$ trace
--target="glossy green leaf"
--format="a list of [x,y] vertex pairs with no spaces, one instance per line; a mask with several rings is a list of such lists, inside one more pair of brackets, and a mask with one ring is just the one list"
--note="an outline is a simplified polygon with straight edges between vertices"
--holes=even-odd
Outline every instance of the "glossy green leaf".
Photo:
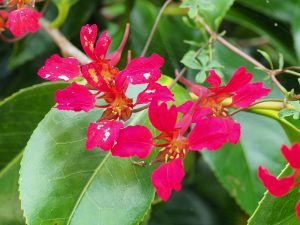
[[181,6],[181,7],[185,8],[189,8],[189,15],[192,19],[193,18],[198,15],[204,19],[206,23],[208,23],[210,27],[214,30],[217,30],[227,12],[232,5],[234,1],[235,0],[184,0]]
[[22,155],[22,151],[26,144],[31,134],[41,120],[54,104],[54,100],[53,96],[56,89],[64,87],[66,84],[58,83],[43,83],[45,84],[38,85],[28,88],[22,90],[0,103],[0,114],[1,118],[0,125],[0,165],[2,170],[0,172],[0,201],[5,204],[0,204],[0,224],[11,225],[21,225],[25,224],[22,211],[21,211],[18,188],[20,162]]
[[[26,219],[30,225],[41,224],[67,224],[78,225],[87,224],[91,225],[96,224],[112,225],[117,224],[137,224],[146,216],[154,196],[154,190],[151,184],[150,176],[153,168],[148,166],[142,167],[133,164],[131,159],[113,157],[108,153],[98,149],[91,151],[85,150],[86,130],[89,123],[98,119],[101,114],[101,110],[93,110],[88,113],[77,113],[53,109],[47,115],[34,132],[27,145],[21,165],[20,178],[20,189],[22,205]],[[129,121],[127,125],[140,124],[148,125],[147,110],[137,114]],[[182,102],[185,90],[177,85],[174,92],[179,94]],[[172,79],[164,77],[164,84],[170,83]],[[136,87],[131,92],[137,92]]]
[[0,104],[0,115],[1,119],[0,124],[0,169],[2,169],[20,153],[26,145],[27,141],[39,122],[54,104],[54,94],[56,90],[65,86],[63,83],[45,83],[43,84],[37,85],[22,90],[4,100]]
[[[300,16],[298,16],[300,15],[296,16],[292,22],[292,30],[294,39],[295,47],[298,57],[299,60],[300,58]],[[300,2],[299,5],[300,7]]]
[[[290,193],[282,197],[275,197],[271,196],[268,192],[266,192],[263,199],[259,202],[259,206],[251,217],[248,222],[249,225],[262,225],[260,224],[269,225],[296,225],[300,223],[296,215],[295,206],[299,199],[299,192],[298,188],[294,188]],[[291,170],[288,166],[282,171],[281,176],[291,175]]]
[[257,176],[257,169],[259,165],[263,165],[277,172],[281,170],[284,163],[279,151],[281,144],[289,142],[280,126],[275,122],[270,119],[256,115],[252,115],[248,113],[242,113],[237,115],[235,119],[241,124],[242,132],[240,142],[236,145],[227,145],[221,149],[215,152],[203,151],[204,160],[208,163],[220,181],[227,190],[236,200],[241,207],[249,214],[253,213],[259,201],[263,195],[264,190]]

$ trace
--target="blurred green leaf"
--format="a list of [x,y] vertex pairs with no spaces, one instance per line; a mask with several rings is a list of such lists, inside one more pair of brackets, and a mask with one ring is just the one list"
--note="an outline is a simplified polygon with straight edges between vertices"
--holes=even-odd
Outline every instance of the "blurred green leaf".
[[58,14],[56,18],[51,22],[51,26],[56,27],[60,27],[66,20],[69,14],[69,11],[72,6],[78,2],[78,0],[52,0],[56,6],[58,10]]
[[183,8],[189,8],[189,17],[194,18],[198,15],[204,19],[207,24],[214,30],[216,31],[218,28],[227,12],[232,5],[234,1],[235,0],[184,0],[181,6]]
[[270,67],[273,71],[274,68],[272,60],[269,54],[266,52],[258,49],[257,51],[266,59],[269,64]]
[[0,103],[0,114],[1,118],[0,125],[0,169],[2,169],[0,172],[0,201],[5,204],[0,204],[0,224],[11,225],[17,225],[26,224],[20,206],[18,187],[18,180],[19,176],[20,162],[22,155],[22,151],[26,144],[31,134],[36,127],[38,123],[50,109],[54,104],[54,92],[59,88],[63,88],[66,84],[58,83],[46,83],[34,86],[20,91]]

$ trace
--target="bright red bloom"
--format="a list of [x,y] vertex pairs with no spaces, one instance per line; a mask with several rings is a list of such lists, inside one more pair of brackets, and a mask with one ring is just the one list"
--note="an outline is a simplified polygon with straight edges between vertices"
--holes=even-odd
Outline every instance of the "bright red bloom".
[[176,190],[177,192],[181,190],[181,183],[183,179],[184,175],[184,172],[183,163],[182,159],[179,158],[163,164],[159,166],[155,171],[154,169],[151,179],[153,184],[159,196],[163,201],[167,201],[171,195],[172,190]]
[[273,196],[275,196],[279,197],[285,195],[293,188],[294,184],[294,176],[291,176],[283,178],[277,178],[269,173],[268,170],[260,166],[258,170],[258,175],[264,185]]
[[0,10],[0,32],[4,31],[5,27],[5,22],[9,14],[8,12],[4,10]]
[[135,84],[146,84],[150,83],[155,82],[161,77],[161,74],[160,69],[164,63],[164,59],[158,55],[156,54],[152,54],[151,56],[147,58],[145,57],[141,57],[131,60],[124,70],[120,72],[120,75],[126,75],[129,79],[130,83]]
[[173,94],[168,87],[161,85],[158,83],[150,83],[145,90],[138,95],[137,98],[136,104],[147,104],[152,101],[161,101],[165,102],[170,101],[174,101],[174,96]]
[[98,147],[105,151],[111,150],[113,156],[125,157],[129,157],[136,156],[140,158],[144,158],[148,156],[152,148],[152,136],[150,131],[146,127],[138,125],[134,126],[129,126],[125,128],[122,122],[118,121],[110,120],[101,120],[95,123],[91,123],[88,128],[86,146],[87,149],[90,150],[96,147]]
[[96,41],[98,30],[96,23],[91,26],[87,24],[87,25],[83,26],[80,33],[80,38],[81,44],[85,52],[88,56],[90,58],[96,63],[99,64],[108,63],[109,61],[110,66],[115,66],[119,61],[126,42],[127,42],[129,31],[129,26],[126,26],[126,29],[124,34],[123,39],[118,49],[114,52],[107,56],[108,49],[111,43],[111,38],[108,34],[107,32],[103,32],[98,39],[96,43]]
[[57,90],[55,96],[55,100],[58,104],[55,108],[62,110],[67,110],[80,111],[82,110],[87,112],[94,108],[95,106],[96,99],[95,97],[89,90],[86,86],[77,84],[78,83],[74,82],[70,86],[63,90]]
[[285,145],[284,144],[281,148],[281,151],[285,158],[289,163],[292,168],[296,169],[300,169],[300,144],[296,143],[292,145],[290,149]]
[[92,148],[98,147],[106,151],[110,150],[113,146],[119,135],[119,133],[120,129],[124,127],[123,123],[119,121],[117,121],[104,120],[94,123],[90,123],[89,127],[88,128],[87,135],[86,148],[89,150],[94,149]]
[[56,54],[54,54],[48,59],[46,61],[45,65],[41,68],[39,69],[38,74],[41,78],[46,79],[44,80],[57,81],[62,80],[67,82],[76,77],[81,75],[80,65],[77,59],[73,57],[65,58],[63,58]]
[[148,128],[147,128],[143,126],[138,125],[134,126],[129,126],[125,128],[120,130],[119,137],[118,137],[116,145],[113,147],[111,151],[113,156],[126,157],[136,156],[139,158],[144,158],[148,156],[151,151],[153,142],[152,139],[152,135]]
[[200,119],[196,124],[196,125],[189,134],[188,137],[190,141],[190,149],[199,151],[204,148],[211,150],[216,150],[223,146],[224,144],[228,142],[233,144],[237,144],[239,140],[240,136],[240,125],[229,118],[225,118],[209,117],[211,118]]
[[23,35],[28,32],[34,33],[38,31],[40,27],[38,21],[42,14],[36,11],[34,11],[28,8],[22,8],[20,9],[14,10],[9,13],[8,18],[6,25],[6,26],[11,32],[14,36],[19,37]]

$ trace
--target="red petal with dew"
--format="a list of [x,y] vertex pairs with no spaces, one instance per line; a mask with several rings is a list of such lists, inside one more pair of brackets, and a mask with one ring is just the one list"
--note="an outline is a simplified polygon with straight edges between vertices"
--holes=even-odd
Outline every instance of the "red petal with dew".
[[160,68],[161,68],[164,63],[164,59],[157,54],[152,54],[151,56],[147,58],[145,57],[141,57],[131,60],[124,70],[119,73],[124,74],[129,78],[130,83],[135,84],[145,84],[157,81],[161,76]]
[[85,111],[87,112],[94,108],[96,100],[95,96],[92,94],[86,86],[77,84],[78,83],[73,82],[70,86],[62,90],[57,90],[55,96],[55,101],[56,101],[58,105],[56,107],[57,109],[62,110]]
[[14,36],[19,37],[23,35],[28,32],[34,33],[38,31],[40,27],[38,20],[42,15],[42,14],[36,11],[34,11],[28,8],[23,8],[15,10],[14,10],[9,13],[8,18],[6,25],[6,26],[11,32]]
[[86,148],[89,150],[98,147],[106,151],[110,150],[113,146],[119,135],[119,133],[120,129],[124,126],[122,122],[118,121],[103,120],[95,123],[90,123],[89,127],[88,128],[87,135]]
[[144,91],[140,93],[139,94],[137,98],[136,104],[147,104],[151,102],[152,100],[165,102],[170,101],[174,101],[174,96],[173,94],[168,87],[161,85],[157,83],[150,83]]
[[98,28],[96,24],[91,25],[91,26],[88,24],[81,28],[80,35],[80,39],[83,50],[84,50],[88,57],[95,60],[96,59],[94,55],[95,45],[96,40],[98,31]]
[[66,82],[80,75],[81,75],[80,65],[77,59],[73,57],[65,58],[63,58],[56,54],[54,54],[48,59],[46,61],[45,65],[41,68],[39,69],[38,74],[42,79],[53,81],[57,81],[61,80]]

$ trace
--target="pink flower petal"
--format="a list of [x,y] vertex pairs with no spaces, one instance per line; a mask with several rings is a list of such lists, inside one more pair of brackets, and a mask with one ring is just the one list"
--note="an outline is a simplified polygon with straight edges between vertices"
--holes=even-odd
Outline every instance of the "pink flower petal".
[[88,57],[94,60],[96,60],[94,53],[95,47],[96,37],[97,39],[98,28],[96,24],[94,24],[91,26],[88,24],[81,28],[80,35],[80,39],[83,50],[84,50]]
[[240,107],[245,108],[249,107],[249,106],[257,100],[264,96],[267,96],[271,90],[263,87],[263,82],[257,82],[255,83],[250,83],[242,87],[236,91],[236,95],[233,96],[233,104]]
[[131,60],[124,70],[119,73],[121,74],[125,74],[129,79],[130,83],[135,84],[144,84],[154,82],[158,80],[160,78],[161,74],[160,69],[164,63],[164,59],[158,55],[156,54],[152,54],[151,56],[147,58],[145,57],[141,57]]
[[101,67],[99,66],[95,63],[90,63],[82,66],[82,71],[83,77],[87,80],[88,84],[100,91],[101,91],[105,92],[110,90],[110,87],[109,89],[108,85],[104,79],[101,74]]
[[107,53],[109,47],[111,43],[111,38],[105,30],[100,36],[97,41],[95,50],[94,54],[97,58],[98,59],[104,59]]
[[295,207],[298,220],[300,221],[300,200],[299,200],[296,205],[296,207]]
[[105,120],[98,122],[94,123],[90,123],[89,127],[88,128],[87,135],[86,148],[89,150],[98,147],[106,151],[110,150],[113,146],[118,137],[120,129],[124,126],[122,122],[116,121]]
[[177,107],[177,111],[183,114],[184,115],[188,113],[194,104],[195,103],[191,100],[189,100],[185,102],[184,103]]
[[77,59],[73,57],[65,58],[63,58],[56,54],[54,54],[48,59],[46,61],[45,65],[38,71],[38,75],[42,78],[48,80],[55,81],[62,80],[67,82],[68,81],[80,75],[81,75],[80,66],[80,65]]
[[152,135],[148,128],[147,128],[143,126],[138,125],[134,126],[129,126],[125,128],[120,130],[116,145],[112,148],[111,152],[113,156],[125,157],[129,157],[136,156],[139,158],[143,158],[147,157],[150,153],[152,149],[153,142],[152,139]]
[[225,92],[234,92],[243,86],[247,84],[251,81],[252,77],[252,74],[250,73],[246,73],[246,68],[244,67],[239,67],[235,72],[228,83],[227,84],[223,89],[222,91]]
[[292,168],[296,169],[300,169],[300,144],[296,143],[292,145],[290,149],[285,145],[284,145],[281,147],[281,151],[284,156],[289,163]]
[[61,110],[67,110],[80,111],[82,110],[87,112],[94,108],[96,100],[95,96],[90,92],[88,88],[83,85],[80,85],[74,82],[70,86],[62,90],[56,90],[55,101],[59,104],[55,107]]
[[210,74],[207,78],[206,80],[209,84],[215,88],[219,88],[221,84],[221,78],[216,74],[217,73],[213,70],[208,71],[210,72]]
[[175,105],[173,105],[168,109],[167,103],[163,103],[160,105],[156,102],[153,101],[150,105],[149,107],[149,111],[148,112],[149,118],[153,126],[160,131],[168,133],[173,131],[175,127],[177,119],[178,114],[177,109]]
[[19,37],[23,35],[28,32],[34,33],[38,31],[40,27],[38,20],[42,15],[42,14],[36,11],[34,11],[28,8],[23,8],[15,10],[14,10],[9,13],[8,18],[6,25],[6,26],[11,32],[14,36]]
[[179,79],[179,81],[183,84],[193,93],[199,97],[202,97],[203,98],[207,96],[210,92],[211,91],[207,88],[203,86],[197,85],[193,83],[187,79],[182,76]]
[[168,101],[174,101],[174,96],[168,87],[160,85],[161,84],[155,83],[150,83],[144,91],[140,93],[139,94],[137,98],[136,104],[147,104],[151,102],[152,100],[165,102]]
[[184,175],[184,172],[183,163],[182,159],[178,158],[171,161],[167,163],[161,164],[158,168],[153,171],[151,179],[152,183],[156,190],[158,195],[163,201],[167,201],[171,195],[172,190],[174,190],[178,192],[181,190],[181,183],[183,179]]
[[205,119],[199,120],[196,125],[189,134],[188,137],[191,150],[201,150],[206,147],[208,150],[216,150],[218,149],[228,142],[235,144],[239,141],[240,135],[240,125],[229,118],[224,118],[210,117]]
[[277,178],[269,173],[268,169],[266,169],[260,166],[258,169],[258,176],[262,182],[265,187],[269,191],[271,195],[278,197],[282,196],[286,194],[293,188],[294,182],[294,178],[293,176],[282,178]]

